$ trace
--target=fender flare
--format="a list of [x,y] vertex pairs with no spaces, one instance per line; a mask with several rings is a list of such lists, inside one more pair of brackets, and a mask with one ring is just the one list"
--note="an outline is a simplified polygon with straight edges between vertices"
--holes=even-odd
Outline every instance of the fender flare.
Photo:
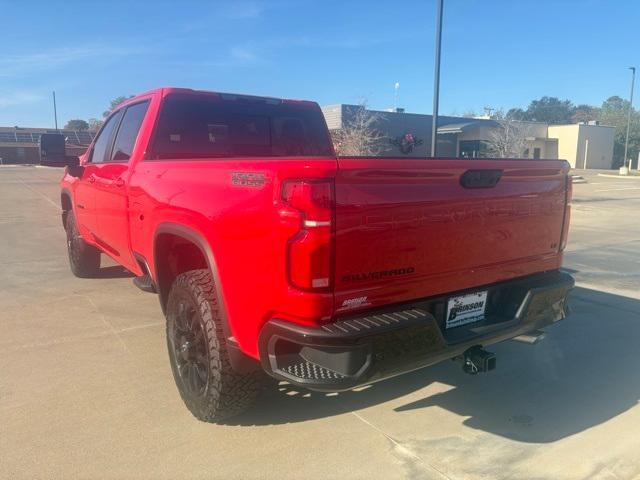
[[[194,229],[181,224],[170,222],[163,222],[157,226],[153,238],[153,260],[156,277],[158,276],[158,253],[156,248],[158,237],[163,234],[171,234],[185,239],[196,245],[203,255],[216,285],[216,298],[219,308],[224,333],[226,338],[233,338],[233,333],[229,323],[223,289],[215,259],[209,243],[201,233]],[[159,296],[163,313],[165,313],[166,296],[169,292],[163,292],[159,289]],[[155,282],[160,287],[159,282]]]
[[[215,258],[209,243],[201,233],[194,229],[181,224],[170,222],[163,222],[157,226],[153,239],[153,256],[154,268],[157,278],[157,270],[158,261],[156,248],[158,235],[171,234],[185,239],[196,245],[203,254],[216,285],[215,293],[222,323],[222,327],[227,343],[227,349],[232,367],[237,373],[246,373],[260,369],[260,363],[243,352],[235,338],[228,317],[222,284]],[[162,297],[169,292],[164,292],[159,288],[159,297],[163,313],[166,314],[165,307],[165,298]]]
[[63,226],[63,228],[66,228],[66,218],[69,211],[74,211],[74,198],[72,193],[70,189],[66,187],[61,190],[60,197],[62,203],[62,197],[66,195],[67,197],[68,195],[71,205],[71,209],[66,211],[61,203],[61,215]]

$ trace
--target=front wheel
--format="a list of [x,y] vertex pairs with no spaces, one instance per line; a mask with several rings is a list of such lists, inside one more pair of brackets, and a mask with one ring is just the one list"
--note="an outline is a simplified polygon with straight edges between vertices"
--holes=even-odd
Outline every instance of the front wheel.
[[185,404],[194,416],[200,420],[214,423],[239,414],[251,406],[262,389],[264,373],[260,371],[241,374],[234,371],[230,362],[215,292],[215,285],[209,270],[193,270],[178,275],[173,283],[168,297],[166,309],[167,329],[167,342],[173,375],[180,394]]
[[80,235],[75,217],[71,210],[67,215],[65,225],[69,261],[71,270],[74,275],[81,278],[88,278],[95,277],[100,268],[101,256],[100,251],[93,246],[86,243]]

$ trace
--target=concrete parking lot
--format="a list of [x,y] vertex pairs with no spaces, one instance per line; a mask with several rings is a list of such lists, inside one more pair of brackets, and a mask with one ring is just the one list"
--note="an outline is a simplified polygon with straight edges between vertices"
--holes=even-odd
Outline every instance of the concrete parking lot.
[[173,382],[166,350],[163,319],[156,296],[136,290],[127,274],[107,261],[101,279],[81,280],[72,276],[68,267],[58,199],[59,170],[29,167],[0,167],[0,468],[1,478],[177,479],[182,478],[313,479],[460,479],[464,478],[609,479],[640,478],[640,346],[640,181],[600,177],[584,172],[585,183],[574,185],[573,217],[566,265],[579,282],[572,298],[573,316],[551,328],[546,341],[534,346],[508,342],[495,346],[499,368],[490,374],[474,377],[466,375],[451,361],[347,394],[327,395],[295,390],[284,385],[267,391],[256,409],[223,426],[200,423],[184,408]]

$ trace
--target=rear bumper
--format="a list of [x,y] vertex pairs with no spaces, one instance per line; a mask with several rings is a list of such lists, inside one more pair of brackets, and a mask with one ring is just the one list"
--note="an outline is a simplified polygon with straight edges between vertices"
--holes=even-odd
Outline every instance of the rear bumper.
[[269,321],[261,331],[259,345],[262,367],[270,375],[313,390],[328,391],[346,390],[434,364],[460,355],[472,346],[488,346],[546,326],[565,318],[568,294],[575,284],[573,278],[566,273],[555,271],[473,289],[473,291],[488,290],[488,305],[485,320],[470,325],[444,330],[444,318],[447,299],[462,292],[422,300],[339,320],[319,328],[310,328],[279,320]]

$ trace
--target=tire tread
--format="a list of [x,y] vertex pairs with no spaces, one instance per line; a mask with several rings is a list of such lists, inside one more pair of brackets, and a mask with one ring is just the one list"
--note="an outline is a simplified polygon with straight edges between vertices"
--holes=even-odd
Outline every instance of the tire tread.
[[[172,305],[172,299],[179,290],[188,290],[194,299],[205,328],[209,353],[209,387],[203,400],[191,398],[182,388],[180,378],[177,374],[173,358],[171,358],[173,374],[184,402],[194,416],[200,420],[215,423],[239,414],[252,406],[263,387],[264,372],[258,371],[240,374],[235,372],[231,364],[217,299],[215,285],[211,273],[205,269],[186,271],[177,276],[172,286],[167,303],[167,316]],[[167,322],[167,343],[171,353],[169,322]]]

